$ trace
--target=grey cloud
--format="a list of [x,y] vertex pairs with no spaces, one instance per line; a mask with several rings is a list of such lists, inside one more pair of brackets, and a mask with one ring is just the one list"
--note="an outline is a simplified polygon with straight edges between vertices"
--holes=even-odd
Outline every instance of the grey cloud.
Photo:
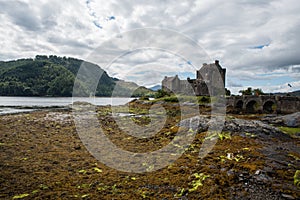
[[37,15],[31,8],[30,5],[20,1],[0,1],[0,10],[2,13],[6,13],[13,22],[19,26],[24,28],[27,30],[32,31],[36,31],[40,29],[41,25]]
[[243,85],[235,82],[229,81],[228,80],[227,87],[243,87]]
[[51,36],[48,38],[48,42],[55,44],[57,44],[61,46],[69,46],[76,49],[76,48],[80,48],[91,49],[91,47],[87,44],[83,42],[78,42],[80,41],[73,40],[69,38],[59,37]]
[[[102,43],[121,31],[128,31],[135,28],[152,27],[168,28],[186,35],[199,43],[211,58],[207,63],[219,58],[221,65],[228,69],[228,75],[236,80],[253,80],[260,79],[259,74],[268,73],[281,69],[292,77],[299,77],[300,69],[292,66],[300,66],[300,17],[299,12],[300,6],[297,0],[242,0],[238,1],[232,0],[225,1],[217,0],[185,1],[158,0],[148,1],[88,1],[89,6],[85,1],[78,0],[62,2],[58,0],[38,2],[33,0],[26,3],[19,1],[0,1],[1,18],[9,27],[0,27],[2,34],[1,40],[8,38],[9,42],[5,42],[6,48],[0,51],[0,55],[14,58],[17,54],[21,57],[30,53],[49,50],[59,54],[67,53],[71,56],[77,56],[79,51],[85,54],[98,44]],[[170,58],[162,58],[153,54],[153,58],[149,59],[140,54],[131,59],[123,59],[129,65],[153,63],[153,59],[165,64],[174,64]],[[111,53],[116,54],[122,52],[113,42],[107,45],[111,47]],[[14,32],[20,28],[24,31],[15,36],[11,36],[9,32]],[[96,19],[104,29],[99,29],[92,24]],[[263,49],[255,49],[250,47],[256,47],[267,44]],[[122,69],[114,69],[114,73],[122,73]],[[231,87],[237,88],[238,83],[230,83]],[[115,20],[106,20],[110,16],[115,16]],[[29,50],[30,45],[34,46],[33,50]],[[20,44],[18,38],[22,38],[22,44]],[[183,45],[179,40],[176,44]],[[41,44],[48,48],[43,49]],[[165,39],[161,39],[163,44]]]

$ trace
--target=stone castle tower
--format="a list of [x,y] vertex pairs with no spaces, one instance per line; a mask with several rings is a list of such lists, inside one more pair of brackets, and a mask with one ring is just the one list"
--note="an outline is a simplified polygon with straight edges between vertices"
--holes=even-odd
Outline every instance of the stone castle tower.
[[209,96],[214,94],[210,94],[213,90],[213,89],[222,86],[220,87],[225,87],[225,81],[226,69],[221,67],[218,60],[217,59],[214,63],[208,64],[204,63],[201,69],[197,70],[196,73],[196,79],[192,79],[188,78],[185,80],[180,80],[177,74],[175,77],[168,77],[166,76],[162,81],[162,89],[167,91],[171,91],[175,93],[192,94],[192,93],[198,96]]

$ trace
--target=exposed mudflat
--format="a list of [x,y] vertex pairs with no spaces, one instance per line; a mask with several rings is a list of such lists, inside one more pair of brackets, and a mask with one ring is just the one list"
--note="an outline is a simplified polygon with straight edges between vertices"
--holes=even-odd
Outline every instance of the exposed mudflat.
[[[148,166],[151,172],[139,173],[122,172],[108,167],[97,160],[89,153],[78,136],[71,111],[63,110],[49,110],[35,112],[0,116],[0,199],[7,199],[137,199],[296,199],[300,199],[300,188],[294,184],[294,175],[296,170],[300,170],[300,140],[298,136],[285,134],[275,127],[256,120],[256,116],[226,116],[226,121],[223,132],[215,137],[219,139],[212,150],[204,159],[199,159],[199,151],[207,133],[204,126],[209,118],[206,114],[202,120],[202,127],[197,126],[197,133],[192,143],[180,157],[172,164],[156,171],[151,171],[151,166]],[[129,110],[130,114],[126,115],[125,109],[121,106],[117,107],[119,114],[113,115],[109,106],[97,107],[97,116],[102,128],[109,139],[118,147],[134,152],[148,152],[157,150],[170,143],[178,131],[192,131],[180,124],[180,110],[177,105],[165,105],[167,118],[165,124],[152,138],[137,138],[123,132],[114,119],[130,118],[135,123],[142,127],[150,123],[150,116],[162,114],[154,109],[149,113],[149,105],[139,104],[132,104]],[[126,127],[126,122],[121,125]]]

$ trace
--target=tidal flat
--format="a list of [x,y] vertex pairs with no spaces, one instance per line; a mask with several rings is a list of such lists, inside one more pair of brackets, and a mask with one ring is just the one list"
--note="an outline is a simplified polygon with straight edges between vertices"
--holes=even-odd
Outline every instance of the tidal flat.
[[[185,125],[185,121],[198,116],[193,116],[189,110],[189,105],[186,105],[184,118],[178,103],[164,103],[156,107],[146,103],[132,102],[125,106],[96,106],[96,115],[100,125],[106,136],[118,147],[128,151],[145,153],[157,150],[169,144],[179,132],[195,131],[195,137],[190,145],[184,149],[184,153],[170,165],[154,171],[148,166],[150,172],[140,173],[119,171],[109,167],[99,161],[91,155],[80,139],[73,118],[72,110],[41,110],[29,113],[11,114],[0,116],[0,199],[7,199],[296,199],[300,197],[300,172],[300,138],[296,126],[290,134],[288,128],[271,124],[260,120],[262,116],[250,115],[227,115],[223,131],[207,137],[208,130],[206,126],[210,118],[209,114],[210,108],[200,107],[200,124],[193,129]],[[126,127],[126,119],[140,127],[140,131],[146,129],[151,132],[151,127],[157,127],[155,123],[164,122],[162,127],[152,137],[135,137],[126,133],[123,129],[129,129],[133,127]],[[216,144],[204,158],[199,158],[199,152],[204,141],[217,138]]]

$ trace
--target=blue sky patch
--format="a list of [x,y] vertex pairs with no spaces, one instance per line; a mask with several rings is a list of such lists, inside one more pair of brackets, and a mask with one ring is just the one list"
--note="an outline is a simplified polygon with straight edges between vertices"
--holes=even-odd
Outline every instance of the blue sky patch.
[[[287,83],[295,81],[295,79],[294,79],[289,76],[283,75],[285,76],[277,77],[269,77],[268,76],[269,75],[267,75],[262,74],[257,76],[262,78],[261,79],[259,78],[255,79],[255,81],[248,79],[250,80],[237,80],[233,81],[236,82],[242,85],[252,85],[254,87],[264,86],[271,85],[283,85]],[[269,78],[263,78],[266,77],[267,77]]]
[[264,49],[262,48],[267,47],[271,44],[263,44],[265,45],[261,45],[250,47],[250,49]]
[[115,20],[115,16],[110,16],[109,18],[108,16],[108,20]]
[[99,28],[102,29],[103,28],[97,21],[93,21],[94,25]]

